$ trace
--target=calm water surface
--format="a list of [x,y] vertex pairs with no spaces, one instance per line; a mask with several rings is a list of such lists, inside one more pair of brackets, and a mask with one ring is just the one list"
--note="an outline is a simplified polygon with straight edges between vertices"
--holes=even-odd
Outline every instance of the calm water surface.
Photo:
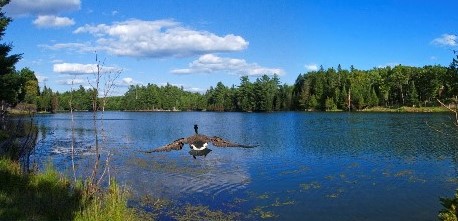
[[[105,112],[103,124],[98,124],[103,156],[111,154],[111,172],[119,182],[130,186],[135,196],[149,195],[171,199],[180,205],[193,204],[206,205],[213,209],[246,214],[248,219],[258,220],[270,216],[277,220],[436,220],[440,207],[439,197],[452,196],[457,186],[458,134],[452,127],[450,114],[338,113],[221,113],[199,112],[157,112],[149,113],[127,112]],[[51,160],[63,172],[72,174],[71,152],[72,134],[70,113],[49,115],[39,115],[36,119],[40,132],[40,141],[31,159],[40,164]],[[213,151],[205,157],[192,158],[187,147],[180,151],[148,154],[142,152],[168,143],[178,138],[193,135],[193,124],[199,124],[199,133],[219,136],[238,143],[259,145],[251,149],[210,147]],[[88,175],[94,158],[94,126],[91,113],[75,113],[75,149],[77,153],[74,160],[79,176]]]

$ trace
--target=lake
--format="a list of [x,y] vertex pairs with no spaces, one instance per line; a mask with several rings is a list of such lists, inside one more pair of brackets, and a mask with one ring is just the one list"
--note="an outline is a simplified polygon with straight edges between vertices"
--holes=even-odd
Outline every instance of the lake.
[[[410,113],[325,113],[303,112],[253,113],[176,112],[104,112],[103,121],[97,124],[103,166],[107,155],[110,155],[110,173],[122,184],[129,186],[133,194],[132,205],[136,204],[135,200],[146,195],[170,199],[179,206],[190,204],[207,206],[211,209],[240,213],[240,219],[260,220],[266,218],[277,220],[435,220],[441,207],[439,197],[452,196],[458,185],[458,135],[450,114]],[[40,166],[50,161],[62,172],[72,176],[72,121],[69,112],[50,115],[36,115],[35,120],[39,129],[39,141],[34,152],[30,158]],[[199,133],[218,136],[237,143],[259,145],[254,148],[219,148],[210,145],[211,152],[205,157],[192,158],[188,146],[179,151],[152,153],[143,152],[169,143],[176,139],[193,135],[193,124],[199,124]],[[74,114],[75,133],[75,151],[74,162],[78,177],[89,175],[95,155],[94,128],[92,113],[79,112]]]

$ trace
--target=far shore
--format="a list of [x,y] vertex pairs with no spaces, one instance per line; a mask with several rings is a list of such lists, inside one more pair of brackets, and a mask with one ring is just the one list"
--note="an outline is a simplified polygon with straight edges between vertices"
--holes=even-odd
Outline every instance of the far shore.
[[[366,109],[351,111],[354,112],[371,112],[392,113],[438,113],[451,112],[446,108],[441,106],[429,107],[411,107],[404,106],[400,107],[378,107],[364,108]],[[194,111],[205,112],[208,110],[179,110],[175,109],[173,110],[153,109],[148,110],[105,110],[108,111],[112,111],[135,112],[183,112]],[[31,113],[30,111],[21,110],[15,109],[11,109],[8,114],[15,115],[27,115]],[[346,112],[343,110],[335,110],[323,111],[307,110],[304,112]],[[53,114],[50,112],[42,111],[40,112],[32,112],[38,114]],[[61,113],[70,112],[70,111],[63,110],[61,111],[57,111],[57,113]],[[89,112],[87,111],[73,111],[76,112]]]
[[441,106],[429,107],[411,107],[404,106],[400,107],[395,107],[391,108],[383,107],[377,107],[367,108],[359,111],[364,112],[394,112],[392,113],[400,112],[419,113],[432,113],[439,112],[437,113],[444,112],[449,112],[449,110],[448,109]]

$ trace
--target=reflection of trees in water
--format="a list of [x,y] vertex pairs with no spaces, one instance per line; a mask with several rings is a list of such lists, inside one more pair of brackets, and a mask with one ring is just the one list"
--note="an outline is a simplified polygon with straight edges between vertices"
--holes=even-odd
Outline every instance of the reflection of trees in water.
[[35,147],[37,142],[38,132],[38,128],[34,121],[33,115],[28,116],[14,117],[7,117],[1,120],[0,132],[1,136],[0,143],[0,155],[9,157],[13,160],[21,162],[23,170],[26,172],[28,172],[30,168],[30,156]]

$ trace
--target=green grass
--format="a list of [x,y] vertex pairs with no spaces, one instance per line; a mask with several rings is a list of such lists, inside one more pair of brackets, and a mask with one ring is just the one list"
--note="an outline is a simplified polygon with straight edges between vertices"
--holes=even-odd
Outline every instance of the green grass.
[[19,163],[6,159],[0,159],[0,220],[82,220],[96,221],[109,220],[138,220],[132,209],[127,206],[127,191],[119,186],[116,182],[112,181],[109,187],[105,190],[101,190],[93,195],[88,195],[83,185],[72,184],[68,179],[62,176],[51,166],[47,166],[43,172],[28,174],[22,173]]
[[127,199],[128,195],[126,190],[118,185],[114,180],[112,180],[106,192],[102,192],[96,193],[96,196],[92,198],[89,202],[87,206],[78,213],[74,220],[89,221],[122,221],[139,220],[135,214],[133,209],[127,207]]
[[10,160],[0,159],[0,220],[70,220],[74,217],[74,212],[79,210],[82,195],[80,191],[71,187],[70,183],[65,179],[63,179],[50,165],[43,173],[26,175],[22,173],[19,164]]

